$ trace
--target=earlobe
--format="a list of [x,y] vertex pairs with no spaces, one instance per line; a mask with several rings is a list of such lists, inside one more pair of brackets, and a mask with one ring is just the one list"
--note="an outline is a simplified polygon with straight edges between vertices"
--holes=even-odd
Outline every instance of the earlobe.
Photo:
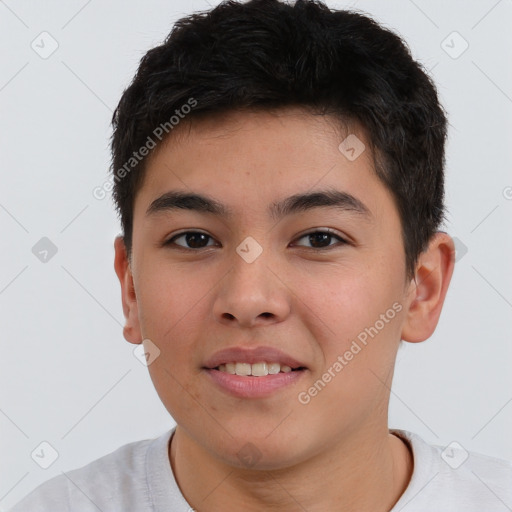
[[438,323],[450,281],[453,273],[455,261],[455,248],[453,240],[447,233],[437,232],[431,239],[427,249],[419,256],[416,270],[415,279],[411,283],[408,296],[408,309],[402,330],[401,339],[410,342],[420,342],[430,338]]
[[114,243],[115,251],[115,259],[114,264],[115,270],[121,285],[122,303],[125,320],[125,325],[123,329],[123,334],[126,340],[131,343],[138,344],[142,343],[142,338],[138,315],[138,306],[130,263],[128,259],[126,247],[122,236],[117,236]]

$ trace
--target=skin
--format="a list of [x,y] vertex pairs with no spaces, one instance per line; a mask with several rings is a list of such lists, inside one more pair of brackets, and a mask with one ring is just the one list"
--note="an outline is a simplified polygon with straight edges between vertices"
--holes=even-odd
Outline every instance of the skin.
[[[126,339],[135,344],[149,338],[161,352],[149,366],[150,376],[163,403],[178,425],[169,450],[171,466],[183,495],[196,511],[246,510],[318,511],[389,511],[407,487],[414,466],[409,446],[388,431],[388,405],[394,364],[400,341],[419,342],[429,338],[437,325],[454,266],[454,241],[445,233],[436,233],[418,260],[415,279],[407,280],[400,220],[392,195],[373,172],[373,160],[368,149],[351,162],[337,148],[345,136],[328,117],[314,116],[293,107],[272,112],[238,112],[180,124],[168,140],[150,155],[144,182],[135,199],[132,255],[129,262],[122,237],[115,239],[115,269],[121,283]],[[231,346],[276,346],[308,366],[299,381],[267,398],[243,399],[230,396],[211,383],[202,366],[217,351]],[[354,212],[322,207],[275,220],[266,215],[268,204],[292,195],[331,187],[349,193],[366,205],[371,215],[368,219]],[[231,219],[184,209],[145,215],[153,200],[171,190],[207,194],[236,212]],[[376,322],[396,302],[402,308],[307,405],[298,402],[298,393],[309,389],[348,348],[362,331]],[[238,245],[250,235],[264,250],[250,265],[235,252]],[[200,231],[210,236],[202,241],[203,248],[189,250],[184,236],[175,240],[175,245],[162,246],[163,242],[186,231]],[[342,244],[335,235],[317,247],[305,234],[329,228],[350,243]],[[258,462],[248,466],[236,454],[250,442]],[[363,131],[353,126],[351,130],[369,147]]]

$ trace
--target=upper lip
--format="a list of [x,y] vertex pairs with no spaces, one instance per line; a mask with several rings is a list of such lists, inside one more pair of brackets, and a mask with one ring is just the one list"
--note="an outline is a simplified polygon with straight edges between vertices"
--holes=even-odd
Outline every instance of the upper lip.
[[233,347],[224,349],[217,352],[205,362],[204,367],[210,369],[215,368],[222,364],[237,362],[240,363],[248,363],[252,364],[261,362],[276,363],[289,366],[293,369],[301,367],[305,367],[305,365],[291,356],[276,348],[265,346],[251,348],[243,347]]

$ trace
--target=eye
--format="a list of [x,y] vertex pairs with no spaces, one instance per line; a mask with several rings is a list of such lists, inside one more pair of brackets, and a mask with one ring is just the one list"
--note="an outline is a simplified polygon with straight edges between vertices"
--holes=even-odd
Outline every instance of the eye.
[[[348,244],[348,242],[330,230],[317,230],[303,235],[299,238],[297,240],[307,239],[308,242],[312,244],[311,248],[318,249],[325,249],[339,245],[344,245]],[[339,242],[339,244],[331,244],[332,240],[336,238]],[[303,245],[301,244],[295,244],[298,245]]]
[[[170,246],[174,245],[186,249],[200,249],[217,245],[211,236],[199,231],[187,231],[174,236],[164,242],[163,246]],[[348,244],[348,242],[341,237],[330,230],[317,230],[303,235],[296,240],[300,240],[305,239],[312,245],[308,248],[317,249],[326,249],[340,245]],[[295,245],[304,245],[296,243]],[[178,243],[181,238],[182,242]],[[334,243],[337,239],[338,243]],[[213,243],[208,243],[210,241]]]
[[[174,236],[165,242],[164,241],[164,246],[176,245],[183,248],[188,249],[199,249],[207,247],[216,244],[208,244],[207,242],[209,238],[213,242],[213,238],[205,233],[196,231],[190,231],[188,232],[184,232]],[[181,239],[184,239],[184,243],[178,243],[176,242]]]

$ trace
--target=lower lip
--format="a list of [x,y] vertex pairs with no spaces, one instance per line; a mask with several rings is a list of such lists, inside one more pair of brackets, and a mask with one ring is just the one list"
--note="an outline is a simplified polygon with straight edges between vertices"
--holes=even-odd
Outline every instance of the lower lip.
[[306,370],[297,370],[286,373],[282,372],[276,374],[259,377],[249,376],[240,376],[221,371],[214,369],[205,369],[210,378],[222,389],[232,395],[242,398],[256,398],[269,396],[297,382],[304,374]]

